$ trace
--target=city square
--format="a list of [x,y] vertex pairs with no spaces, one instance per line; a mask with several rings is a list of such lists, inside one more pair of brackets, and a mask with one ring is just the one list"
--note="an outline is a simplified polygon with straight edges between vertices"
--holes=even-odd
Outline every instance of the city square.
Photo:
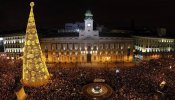
[[[174,59],[159,59],[157,60],[153,60],[146,62],[142,62],[134,67],[124,68],[126,67],[113,67],[109,68],[104,66],[100,68],[95,67],[88,67],[78,66],[74,68],[75,64],[61,64],[57,63],[48,68],[51,75],[51,79],[47,84],[40,87],[32,88],[34,87],[24,87],[26,93],[29,100],[33,99],[37,100],[44,99],[85,99],[87,100],[95,98],[90,96],[83,92],[83,87],[89,84],[94,82],[94,79],[104,79],[106,84],[110,86],[113,90],[112,94],[106,99],[112,100],[117,99],[121,100],[126,99],[151,99],[153,100],[157,98],[161,95],[160,91],[164,92],[170,99],[174,98],[174,89],[175,80],[174,82],[175,67],[174,69],[175,64]],[[20,82],[21,76],[21,70],[22,61],[19,60],[11,61],[8,59],[1,59],[1,84],[0,88],[1,88],[0,94],[2,94],[1,99],[15,99],[16,97],[15,92],[19,91],[22,86]],[[161,90],[160,85],[162,81],[166,81],[166,86],[165,90]],[[116,73],[116,69],[120,69],[119,73]],[[172,67],[170,69],[170,63]]]
[[64,28],[58,28],[40,29],[42,24],[43,23],[38,24],[38,20],[44,16],[38,16],[37,8],[41,6],[39,1],[35,2],[25,2],[28,8],[23,9],[29,10],[28,15],[28,21],[26,23],[25,31],[0,31],[0,94],[2,100],[175,100],[175,82],[174,78],[175,74],[175,34],[166,29],[171,29],[169,25],[169,28],[159,27],[155,31],[144,28],[138,28],[132,20],[130,28],[123,28],[109,29],[103,26],[96,25],[96,14],[92,13],[93,10],[86,9],[84,12],[84,22],[65,23]]

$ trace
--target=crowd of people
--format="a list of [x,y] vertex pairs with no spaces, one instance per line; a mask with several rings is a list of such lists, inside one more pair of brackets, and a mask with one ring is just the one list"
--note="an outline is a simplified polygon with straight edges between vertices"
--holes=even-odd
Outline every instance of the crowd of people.
[[0,95],[1,100],[13,100],[13,99],[15,100],[16,99],[16,95],[15,92],[17,88],[21,88],[18,86],[20,86],[19,84],[21,83],[19,83],[22,73],[21,75],[22,70],[21,65],[22,67],[22,61],[20,60],[12,60],[4,58],[0,58]]
[[[24,87],[25,91],[28,94],[27,99],[30,100],[92,100],[93,97],[90,97],[82,92],[82,87],[88,84],[93,82],[94,79],[104,79],[106,84],[108,84],[113,90],[113,94],[107,100],[155,100],[161,98],[167,100],[175,100],[175,82],[174,78],[175,74],[175,58],[162,58],[160,59],[153,60],[147,61],[143,61],[136,65],[128,68],[120,66],[110,67],[84,67],[83,64],[55,64],[51,67],[47,67],[51,76],[49,83],[43,86],[35,88],[29,87]],[[20,80],[22,73],[22,60],[9,60],[4,58],[0,60],[0,93],[2,100],[11,100],[16,99],[16,93],[21,87]],[[163,88],[160,87],[160,83],[163,81],[166,83]]]

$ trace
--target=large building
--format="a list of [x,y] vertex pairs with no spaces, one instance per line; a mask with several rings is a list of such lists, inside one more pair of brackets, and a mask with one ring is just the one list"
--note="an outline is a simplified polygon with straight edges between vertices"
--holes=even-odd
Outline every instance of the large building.
[[133,50],[133,40],[131,37],[121,36],[123,35],[114,34],[114,37],[109,36],[105,36],[105,34],[108,35],[111,33],[99,33],[99,31],[93,29],[93,16],[91,12],[88,10],[85,14],[84,24],[85,28],[79,32],[78,33],[74,32],[70,33],[53,33],[42,38],[40,42],[43,50],[43,52],[45,52],[46,61],[51,62],[118,62],[124,61],[127,62],[131,62],[133,57],[132,48]]
[[18,58],[22,56],[23,49],[24,45],[24,36],[25,38],[24,34],[20,33],[16,33],[12,35],[6,35],[3,39],[3,43],[4,47],[3,45],[4,49],[3,47],[5,53],[6,53],[9,58]]
[[[131,62],[137,59],[145,60],[154,59],[162,57],[171,57],[174,52],[175,48],[175,39],[171,38],[164,38],[159,36],[155,37],[149,36],[151,37],[145,36],[134,36],[131,31],[127,30],[122,30],[104,31],[94,30],[93,15],[89,10],[85,14],[84,25],[81,24],[82,27],[77,31],[76,32],[77,26],[75,29],[72,25],[68,25],[68,27],[64,30],[54,30],[46,32],[40,36],[40,41],[42,50],[44,54],[44,56],[47,62],[61,62],[65,63],[65,62],[69,63],[72,62],[76,63],[81,62],[87,63],[85,62]],[[14,35],[5,36],[3,41],[4,45],[4,52],[6,52],[10,58],[13,57],[17,58],[21,56],[23,51],[24,35],[18,35],[12,34]],[[161,35],[165,35],[166,31],[164,31],[166,29],[164,29]]]
[[134,41],[135,45],[134,43],[135,53],[135,58],[144,59],[144,60],[155,59],[163,57],[170,57],[172,56],[174,51],[175,51],[175,39],[165,38],[149,37],[134,36],[133,39],[134,37]]

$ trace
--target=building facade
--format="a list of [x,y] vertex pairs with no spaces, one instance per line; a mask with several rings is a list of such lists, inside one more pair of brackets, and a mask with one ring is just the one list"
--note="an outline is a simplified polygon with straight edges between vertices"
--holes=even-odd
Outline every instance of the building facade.
[[144,37],[137,36],[133,37],[134,39],[135,57],[137,58],[147,60],[151,59],[155,59],[163,57],[171,57],[173,54],[175,50],[174,45],[175,47],[175,39],[164,38],[148,37]]
[[99,31],[93,29],[93,16],[91,12],[89,11],[88,10],[85,14],[84,24],[85,28],[78,33],[79,34],[78,36],[68,37],[55,37],[47,38],[49,37],[43,38],[42,38],[40,42],[41,44],[41,49],[42,47],[44,54],[45,52],[46,61],[51,62],[68,62],[66,63],[72,62],[76,63],[77,62],[119,62],[123,61],[127,62],[131,62],[133,57],[132,48],[133,50],[133,40],[132,38],[120,37],[101,37]]
[[[159,58],[164,57],[171,57],[175,50],[175,39],[156,37],[154,37],[132,36],[127,30],[117,30],[109,32],[99,32],[98,30],[94,30],[93,19],[93,14],[89,11],[88,10],[85,14],[84,25],[81,25],[85,27],[82,31],[82,29],[78,31],[68,31],[70,30],[52,32],[42,36],[43,37],[39,37],[40,39],[41,48],[44,55],[45,60],[48,62],[74,63],[84,62],[85,63],[111,62],[131,62],[135,60],[135,59],[146,60]],[[3,39],[4,52],[6,53],[9,58],[18,58],[22,56],[25,36],[22,33],[17,35],[13,34],[8,36],[4,36]]]
[[13,59],[21,57],[22,55],[24,44],[24,40],[25,36],[21,33],[22,34],[16,34],[7,36],[3,38],[4,52],[7,54],[8,58],[12,58]]
[[108,37],[102,37],[98,39],[87,38],[82,40],[77,37],[66,37],[68,38],[62,37],[64,38],[44,38],[40,41],[42,50],[45,55],[46,59],[46,61],[51,62],[94,62],[122,62],[120,61],[130,62],[132,61],[133,53],[132,54],[133,44],[133,40],[130,38],[125,38],[123,41],[123,38],[115,37],[112,38]]

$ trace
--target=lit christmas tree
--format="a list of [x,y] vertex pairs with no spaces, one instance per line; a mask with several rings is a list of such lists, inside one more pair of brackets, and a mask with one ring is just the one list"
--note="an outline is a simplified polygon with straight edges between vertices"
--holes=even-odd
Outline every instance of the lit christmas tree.
[[22,81],[22,83],[26,86],[31,86],[35,87],[40,86],[47,83],[49,79],[49,73],[44,60],[42,52],[39,41],[36,28],[34,16],[33,12],[34,2],[31,2],[30,4],[31,8],[29,17],[26,31],[25,42],[24,46],[23,61]]

